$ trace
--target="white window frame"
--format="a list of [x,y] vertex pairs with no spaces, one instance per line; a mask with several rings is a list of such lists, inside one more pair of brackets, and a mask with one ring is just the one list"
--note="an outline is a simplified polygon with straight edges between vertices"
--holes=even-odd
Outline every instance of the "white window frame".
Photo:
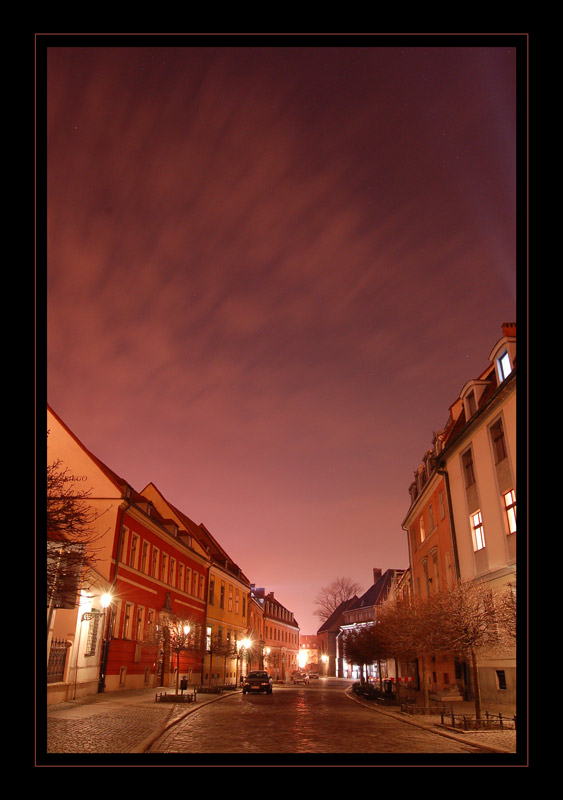
[[473,547],[475,552],[485,549],[486,545],[482,515],[481,511],[478,510],[470,514],[470,520],[473,542]]
[[506,521],[507,525],[507,535],[515,534],[517,529],[516,520],[516,494],[514,489],[512,489],[502,495]]

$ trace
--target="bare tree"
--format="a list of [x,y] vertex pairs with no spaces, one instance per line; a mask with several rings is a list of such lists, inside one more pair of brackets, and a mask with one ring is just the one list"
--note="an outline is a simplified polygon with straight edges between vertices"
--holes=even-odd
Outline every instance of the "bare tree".
[[439,636],[439,630],[430,598],[406,597],[392,600],[384,604],[379,611],[378,616],[379,635],[384,642],[387,653],[397,660],[418,660],[420,666],[422,687],[425,707],[429,705],[429,696],[427,676],[429,658],[436,653],[443,641]]
[[381,659],[385,658],[387,654],[386,643],[385,639],[380,635],[379,625],[375,622],[374,624],[362,626],[349,630],[344,637],[344,654],[346,659],[349,663],[356,664],[361,667],[360,676],[360,683],[364,683],[364,668],[378,661],[379,666],[380,688],[381,690]]
[[90,491],[80,492],[73,489],[68,470],[60,459],[48,464],[47,471],[46,530],[47,544],[46,577],[47,602],[50,614],[53,608],[74,608],[80,583],[88,569],[94,569],[98,561],[98,544],[105,532],[95,528],[95,523],[102,514],[96,510],[89,501]]
[[315,603],[318,607],[314,612],[324,623],[331,615],[343,602],[352,598],[361,591],[360,585],[355,582],[350,578],[341,577],[332,581],[332,583],[326,587],[321,588],[315,599]]
[[481,719],[481,696],[478,665],[478,656],[489,656],[493,653],[502,651],[507,645],[507,630],[497,612],[496,601],[500,594],[485,584],[478,584],[470,582],[460,582],[444,589],[432,597],[432,615],[439,640],[436,650],[461,657],[469,661],[471,667],[476,717]]
[[516,587],[509,583],[505,589],[498,592],[495,598],[495,606],[498,624],[507,642],[515,643],[516,639],[517,623],[516,598]]

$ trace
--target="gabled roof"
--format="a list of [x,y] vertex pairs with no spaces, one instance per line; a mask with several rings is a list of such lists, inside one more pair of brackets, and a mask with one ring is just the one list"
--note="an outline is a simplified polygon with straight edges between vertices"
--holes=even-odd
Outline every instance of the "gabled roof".
[[183,528],[199,542],[208,553],[214,562],[228,571],[236,575],[244,582],[249,583],[249,581],[240,568],[230,557],[224,549],[217,541],[203,524],[197,524],[192,520],[183,512],[166,499],[162,493],[153,482],[147,485],[151,486],[158,494],[166,505],[177,517],[180,521]]
[[352,611],[361,608],[377,606],[381,604],[386,598],[396,576],[400,576],[405,570],[387,569],[376,581],[354,604],[349,606],[345,611]]
[[344,601],[338,606],[317,631],[317,635],[324,632],[335,631],[339,629],[342,615],[348,608],[358,600],[357,596],[355,596]]
[[128,482],[119,476],[90,451],[76,435],[72,431],[53,409],[47,403],[47,409],[79,447],[85,452],[104,474],[109,480],[113,482],[118,489],[123,493],[125,488],[129,485]]

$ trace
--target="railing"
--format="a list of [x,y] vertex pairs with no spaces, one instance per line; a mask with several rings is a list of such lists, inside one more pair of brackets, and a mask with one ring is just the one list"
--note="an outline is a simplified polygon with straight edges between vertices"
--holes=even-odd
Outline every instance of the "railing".
[[165,702],[186,703],[195,702],[197,699],[195,689],[193,693],[179,694],[158,693],[155,696],[155,702]]
[[516,730],[516,714],[513,718],[507,717],[503,717],[502,713],[496,714],[490,714],[487,710],[484,717],[477,719],[475,715],[454,714],[452,710],[449,712],[443,709],[441,713],[441,724],[454,728],[466,730]]
[[401,712],[413,715],[422,715],[435,716],[453,712],[453,709],[445,707],[444,705],[426,706],[419,706],[413,703],[407,702],[401,704]]
[[63,682],[67,653],[70,645],[64,640],[58,640],[54,639],[51,643],[47,668],[47,683]]

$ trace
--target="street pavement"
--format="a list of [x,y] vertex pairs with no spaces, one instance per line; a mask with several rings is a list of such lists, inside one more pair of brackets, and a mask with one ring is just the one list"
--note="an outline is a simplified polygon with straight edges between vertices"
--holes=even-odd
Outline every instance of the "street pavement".
[[[37,763],[64,763],[65,754],[142,754],[148,752],[154,743],[181,720],[210,703],[223,702],[232,692],[219,695],[199,694],[196,703],[184,704],[154,702],[158,692],[174,693],[174,689],[159,687],[147,689],[107,692],[46,707],[46,734],[44,755],[37,747]],[[428,729],[467,744],[477,744],[484,752],[501,753],[516,753],[516,733],[512,731],[463,733],[442,727],[439,719],[406,715],[396,707],[383,707],[356,697],[348,692],[350,702],[356,702],[378,714],[390,715],[406,724]],[[341,679],[320,679],[319,685],[329,685],[344,692],[351,684]],[[502,713],[503,718],[512,719],[516,709],[507,706],[495,707],[487,706],[489,713]],[[455,714],[474,714],[473,703],[453,703]],[[315,681],[307,689],[315,692]]]

